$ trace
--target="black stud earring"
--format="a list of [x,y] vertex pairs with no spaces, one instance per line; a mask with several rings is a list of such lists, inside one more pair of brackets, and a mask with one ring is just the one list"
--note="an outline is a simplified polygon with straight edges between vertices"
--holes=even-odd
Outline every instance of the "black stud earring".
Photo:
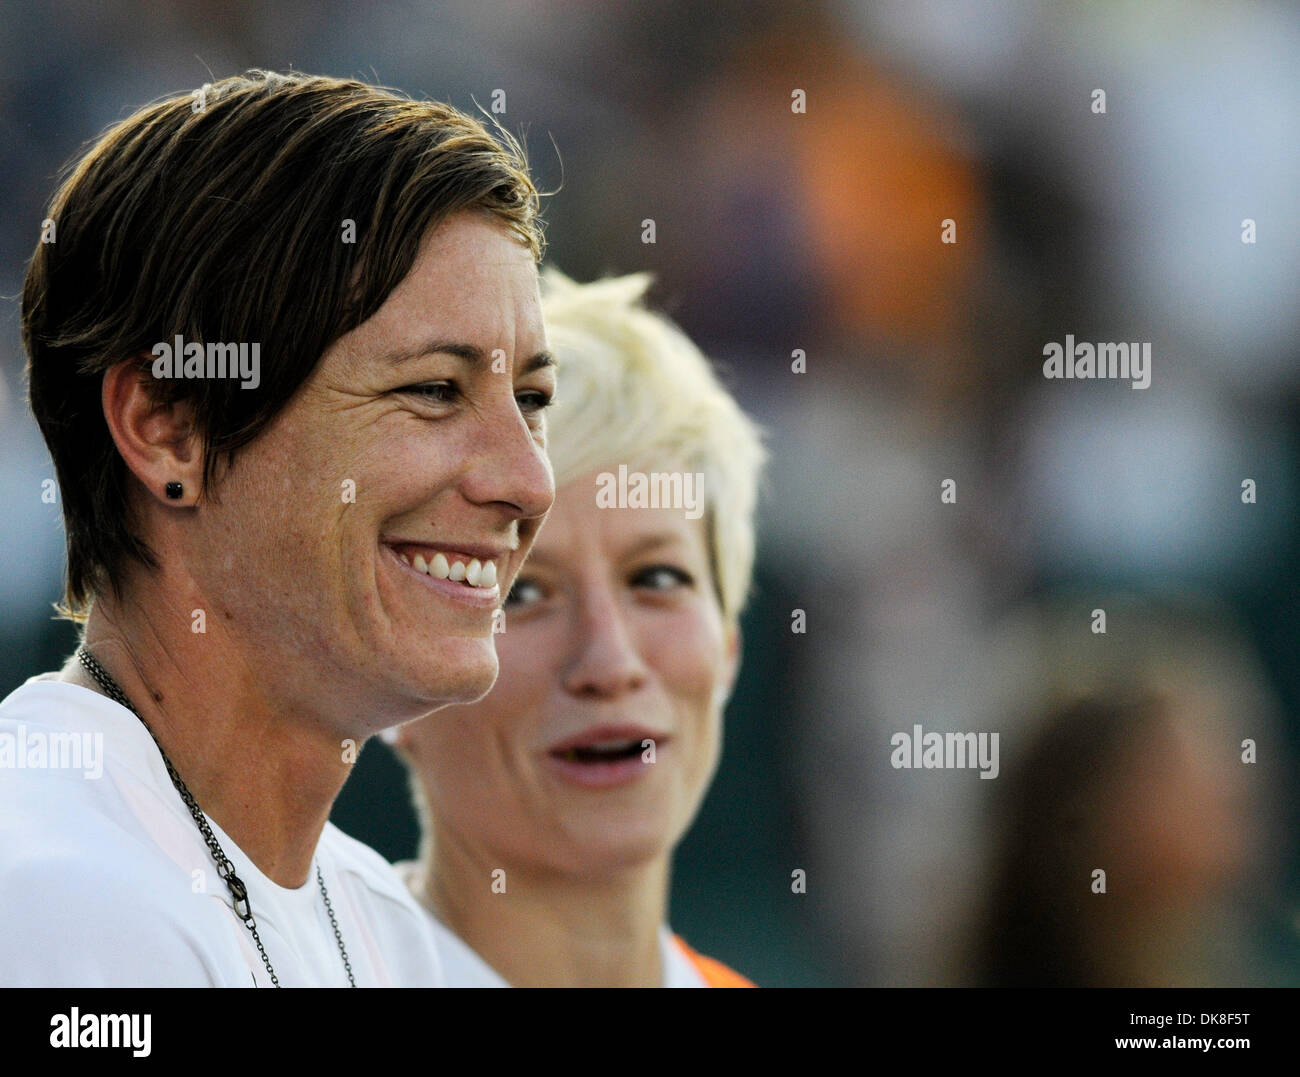
[[183,491],[183,486],[181,482],[175,481],[171,481],[166,484],[165,491],[167,497],[174,500],[182,497]]

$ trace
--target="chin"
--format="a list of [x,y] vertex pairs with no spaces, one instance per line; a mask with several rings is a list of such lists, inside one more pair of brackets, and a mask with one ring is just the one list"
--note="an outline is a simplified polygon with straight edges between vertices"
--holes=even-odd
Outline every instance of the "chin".
[[602,820],[586,834],[572,834],[578,849],[579,874],[599,875],[612,871],[640,867],[670,855],[673,847],[668,826],[664,820],[642,818],[620,820],[616,815]]
[[411,662],[422,677],[423,695],[429,700],[431,707],[475,702],[487,694],[495,684],[499,666],[494,644],[490,637],[486,639],[458,639],[446,641],[428,663],[420,663],[413,657]]

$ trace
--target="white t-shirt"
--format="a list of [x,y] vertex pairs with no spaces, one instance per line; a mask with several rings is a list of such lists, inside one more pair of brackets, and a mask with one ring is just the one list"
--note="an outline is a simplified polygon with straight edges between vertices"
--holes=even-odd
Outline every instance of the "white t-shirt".
[[[152,737],[132,712],[100,694],[45,674],[27,681],[0,705],[0,986],[272,986],[247,926],[238,918],[206,844],[169,777]],[[348,986],[346,973],[315,874],[319,865],[358,986],[441,986],[443,982],[428,918],[380,855],[327,823],[304,886],[288,890],[268,879],[210,819],[213,832],[247,889],[259,934],[281,986]]]
[[[483,988],[511,986],[495,969],[453,931],[422,906],[432,928],[445,981],[448,987]],[[703,988],[707,986],[701,975],[676,943],[670,929],[664,925],[658,932],[665,988]],[[421,887],[423,876],[418,862],[404,861],[393,866],[405,882],[413,897],[422,901]]]

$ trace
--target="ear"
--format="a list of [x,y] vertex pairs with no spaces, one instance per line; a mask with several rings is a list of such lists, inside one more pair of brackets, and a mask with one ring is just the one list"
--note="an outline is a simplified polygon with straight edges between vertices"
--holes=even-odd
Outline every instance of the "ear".
[[[161,404],[152,396],[149,369],[133,359],[120,362],[105,372],[102,389],[102,407],[111,435],[128,468],[153,497],[170,507],[192,507],[197,501],[202,480],[203,460],[202,444],[196,430],[192,405],[187,402]],[[180,497],[168,497],[168,483],[180,483]]]

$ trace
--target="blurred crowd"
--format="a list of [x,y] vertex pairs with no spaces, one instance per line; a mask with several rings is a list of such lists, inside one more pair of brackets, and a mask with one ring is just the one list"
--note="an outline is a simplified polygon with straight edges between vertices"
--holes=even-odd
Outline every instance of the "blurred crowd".
[[[1297,517],[1300,191],[1300,11],[1281,3],[983,0],[632,2],[268,3],[198,0],[117,4],[0,0],[0,292],[15,298],[60,166],[106,125],[148,100],[253,66],[358,77],[471,109],[484,108],[525,139],[546,204],[550,261],[578,280],[645,269],[657,275],[653,298],[715,358],[741,404],[765,426],[772,462],[760,518],[759,568],[722,773],[678,862],[673,924],[761,984],[1300,984],[1296,766],[1300,737],[1300,521]],[[4,304],[0,366],[0,694],[63,660],[73,635],[50,617],[63,566],[58,507],[40,496],[52,468],[24,404],[17,300]],[[916,724],[939,731],[1000,731],[1001,774],[893,769],[889,737]],[[1065,338],[1152,343],[1152,384],[1044,379],[1043,346]],[[344,793],[339,822],[392,857],[410,854],[401,781],[374,769]],[[791,610],[806,612],[806,632],[791,632]],[[806,871],[807,894],[791,891],[794,870]]]

